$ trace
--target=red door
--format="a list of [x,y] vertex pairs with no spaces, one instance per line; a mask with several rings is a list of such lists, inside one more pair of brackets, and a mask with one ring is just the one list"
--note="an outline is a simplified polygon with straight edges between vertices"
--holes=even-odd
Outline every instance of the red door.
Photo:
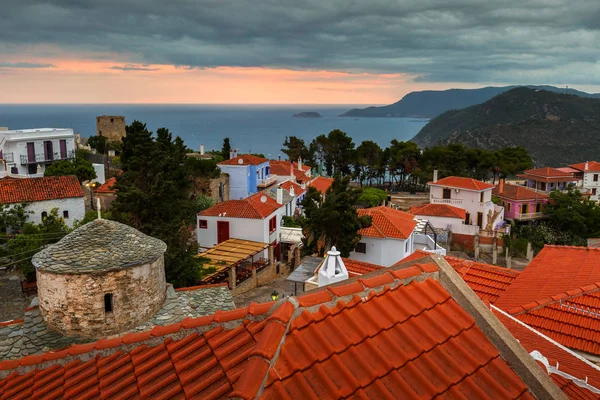
[[217,230],[218,244],[219,244],[229,239],[229,222],[225,221],[217,221]]

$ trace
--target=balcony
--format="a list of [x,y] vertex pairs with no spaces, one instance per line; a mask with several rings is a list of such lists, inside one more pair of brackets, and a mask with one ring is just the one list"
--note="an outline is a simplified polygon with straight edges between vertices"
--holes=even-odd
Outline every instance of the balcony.
[[457,199],[447,199],[431,198],[431,201],[429,201],[433,204],[445,204],[459,206],[463,204],[463,200]]
[[274,184],[276,182],[277,178],[277,176],[275,175],[267,175],[267,177],[261,181],[260,180],[257,184],[257,187],[261,188],[265,188],[270,186]]
[[32,159],[27,155],[21,155],[20,158],[21,165],[37,164],[42,163],[50,163],[54,161],[64,160],[71,159],[75,158],[75,154],[74,150],[65,152],[67,153],[61,155],[61,152],[55,152],[47,155],[44,153],[38,153],[33,156],[36,156]]
[[2,156],[7,163],[11,164],[15,162],[15,156],[14,158],[13,153],[4,153],[4,155]]
[[[516,213],[512,219],[521,221],[533,220],[545,218],[543,212],[535,212],[533,213]],[[506,219],[511,219],[511,218],[506,217],[508,218]]]

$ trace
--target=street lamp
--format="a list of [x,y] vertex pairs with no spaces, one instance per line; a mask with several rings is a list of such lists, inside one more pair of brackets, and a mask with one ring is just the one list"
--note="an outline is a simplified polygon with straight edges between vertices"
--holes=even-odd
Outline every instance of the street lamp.
[[90,190],[90,197],[91,209],[94,210],[95,210],[95,206],[94,202],[93,191],[98,185],[98,182],[89,182],[85,184]]
[[279,297],[279,293],[275,290],[271,293],[271,298],[273,301],[277,301]]

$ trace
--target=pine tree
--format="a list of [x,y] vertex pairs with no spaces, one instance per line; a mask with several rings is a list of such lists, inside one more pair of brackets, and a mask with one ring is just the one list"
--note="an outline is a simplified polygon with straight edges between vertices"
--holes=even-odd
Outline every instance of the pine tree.
[[221,153],[224,160],[229,160],[230,158],[231,147],[230,143],[230,139],[228,137],[224,138],[224,139]]

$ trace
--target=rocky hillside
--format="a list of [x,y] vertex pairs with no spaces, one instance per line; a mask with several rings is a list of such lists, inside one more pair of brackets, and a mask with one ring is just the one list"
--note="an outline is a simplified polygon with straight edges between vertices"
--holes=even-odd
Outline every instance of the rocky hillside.
[[543,90],[521,87],[503,93],[482,104],[458,110],[449,111],[431,120],[412,140],[422,147],[429,147],[437,144],[462,143],[470,147],[479,147],[491,150],[495,150],[508,146],[521,146],[528,149],[536,166],[558,166],[600,158],[600,99],[586,98],[568,94],[561,94]]

